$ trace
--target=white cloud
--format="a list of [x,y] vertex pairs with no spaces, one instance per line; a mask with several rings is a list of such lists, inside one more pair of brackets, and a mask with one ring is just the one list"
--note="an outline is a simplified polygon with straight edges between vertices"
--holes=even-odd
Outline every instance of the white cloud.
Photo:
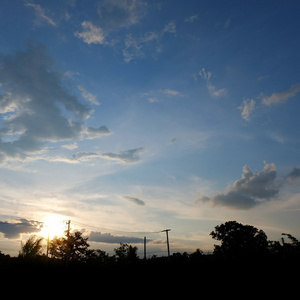
[[63,145],[62,148],[70,150],[73,150],[78,148],[78,144],[75,142],[71,144],[69,144]]
[[170,89],[166,89],[162,91],[164,92],[164,93],[168,95],[175,96],[181,95],[181,93],[175,90]]
[[159,99],[158,99],[155,97],[149,97],[148,100],[150,103],[156,103],[160,102]]
[[147,3],[140,0],[105,0],[101,1],[98,7],[99,21],[100,26],[106,33],[117,30],[124,27],[128,27],[132,25],[137,24],[140,20],[145,15],[147,7]]
[[74,33],[75,36],[82,39],[85,43],[90,44],[114,44],[114,41],[109,42],[104,39],[113,32],[118,30],[124,27],[128,27],[139,22],[139,21],[144,15],[146,10],[147,4],[142,1],[138,0],[128,0],[124,1],[114,0],[105,1],[105,0],[99,3],[97,11],[100,19],[94,21],[94,24],[90,21],[86,21],[82,22],[83,31]]
[[212,74],[210,71],[206,71],[205,68],[202,68],[199,72],[200,77],[206,81],[207,88],[209,92],[212,97],[219,97],[223,96],[227,94],[227,89],[225,88],[220,89],[216,89],[216,87],[212,84],[210,80],[211,80]]
[[255,110],[255,106],[256,102],[252,99],[247,99],[249,100],[244,100],[242,104],[239,108],[242,112],[241,114],[244,120],[249,121],[250,121],[252,112]]
[[187,17],[185,20],[185,22],[187,22],[194,23],[197,19],[198,21],[198,15],[192,15],[194,16]]
[[123,50],[124,61],[127,63],[128,63],[135,58],[140,58],[144,56],[144,54],[142,50],[143,47],[142,42],[138,41],[137,39],[133,38],[131,34],[127,34],[125,40],[125,47]]
[[88,92],[85,88],[84,86],[80,85],[78,85],[78,88],[81,92],[83,98],[92,104],[99,105],[100,105],[99,101],[97,100],[97,96],[93,94]]
[[57,25],[53,19],[46,15],[45,9],[40,6],[40,5],[32,3],[26,2],[24,6],[31,7],[34,9],[37,19],[36,17],[35,23],[38,25],[40,25],[45,22],[53,26],[55,26]]
[[86,21],[82,22],[83,31],[81,32],[76,32],[73,34],[77,37],[82,39],[85,43],[90,44],[104,44],[104,34],[102,29],[92,24],[93,23],[89,21]]
[[163,33],[176,33],[176,25],[174,21],[169,21],[171,22],[168,22],[165,26],[163,30]]
[[292,86],[291,87],[291,88],[283,92],[280,92],[272,94],[270,97],[262,96],[262,103],[265,105],[269,106],[277,104],[286,102],[289,99],[293,97],[298,93],[300,92],[300,84],[296,84]]

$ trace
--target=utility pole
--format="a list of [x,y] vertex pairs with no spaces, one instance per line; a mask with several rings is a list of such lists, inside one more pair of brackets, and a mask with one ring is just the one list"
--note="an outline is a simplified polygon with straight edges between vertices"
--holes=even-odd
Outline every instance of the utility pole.
[[144,258],[146,261],[146,237],[144,237]]
[[66,262],[66,266],[68,266],[69,257],[70,255],[70,237],[69,239],[70,235],[70,226],[71,220],[70,220],[66,222],[67,227],[68,225],[67,230],[67,251],[66,255],[67,253]]
[[167,244],[168,256],[169,262],[170,260],[170,251],[169,244],[168,231],[171,231],[171,229],[164,229],[166,230],[162,230],[162,232],[166,232]]
[[70,220],[66,222],[66,225],[68,225],[67,234],[67,238],[69,239],[70,230],[70,226],[71,220]]
[[49,252],[50,240],[49,234],[48,232],[47,246],[47,256],[46,254],[47,258],[48,259]]

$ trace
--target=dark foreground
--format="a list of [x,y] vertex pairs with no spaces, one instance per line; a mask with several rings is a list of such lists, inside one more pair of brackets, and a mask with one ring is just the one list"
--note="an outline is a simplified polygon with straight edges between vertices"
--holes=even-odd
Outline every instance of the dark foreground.
[[0,264],[0,275],[2,288],[14,286],[30,289],[47,286],[49,293],[55,290],[63,289],[63,293],[67,290],[70,295],[77,295],[78,299],[82,297],[86,298],[88,293],[92,291],[96,292],[100,290],[111,295],[123,294],[144,296],[155,291],[160,294],[170,292],[174,294],[179,293],[201,293],[206,292],[215,294],[232,294],[243,291],[242,299],[249,293],[275,293],[284,291],[285,295],[294,289],[298,289],[299,281],[300,260],[295,258],[277,258],[269,257],[257,259],[242,259],[228,260],[210,255],[205,255],[196,262],[170,261],[166,258],[161,258],[154,261],[148,260],[140,260],[130,263],[98,264],[67,264],[51,260],[29,261],[11,258]]

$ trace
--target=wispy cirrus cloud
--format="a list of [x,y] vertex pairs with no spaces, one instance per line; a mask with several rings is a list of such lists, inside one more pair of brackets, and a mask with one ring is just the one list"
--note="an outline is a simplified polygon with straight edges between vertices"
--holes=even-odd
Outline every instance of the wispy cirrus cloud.
[[255,109],[256,101],[252,99],[246,99],[248,100],[244,100],[242,104],[239,108],[242,112],[241,113],[243,119],[247,121],[250,121],[251,117],[251,115]]
[[49,24],[53,26],[57,26],[56,22],[50,17],[47,15],[45,9],[40,6],[40,5],[28,2],[25,2],[25,6],[30,7],[31,7],[34,9],[36,17],[35,21],[34,21],[36,25],[40,25],[44,23],[45,23]]
[[226,88],[218,89],[211,83],[212,72],[208,71],[207,72],[205,68],[202,68],[199,72],[200,77],[206,81],[207,88],[211,96],[217,98],[223,96],[227,94],[227,90]]
[[289,99],[293,97],[300,92],[300,84],[296,84],[292,86],[287,90],[282,92],[274,93],[270,96],[262,96],[262,103],[265,105],[269,106],[278,104],[286,102]]
[[[272,106],[284,103],[290,99],[291,98],[297,95],[300,91],[300,84],[296,84],[291,86],[288,90],[281,92],[274,93],[270,96],[266,96],[262,93],[257,97],[255,98],[258,100],[262,100],[258,102],[253,99],[250,99],[244,100],[240,106],[237,108],[241,110],[241,115],[244,120],[249,121],[251,119],[253,112],[257,109],[257,105],[258,107],[267,106]],[[209,73],[208,76],[210,76]]]

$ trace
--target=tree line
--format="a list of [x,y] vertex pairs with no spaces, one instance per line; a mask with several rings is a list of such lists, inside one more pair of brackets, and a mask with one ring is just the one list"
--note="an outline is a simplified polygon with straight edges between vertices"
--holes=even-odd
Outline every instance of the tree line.
[[[179,252],[173,253],[169,259],[166,257],[158,257],[154,255],[146,260],[151,263],[162,263],[166,262],[181,263],[188,263],[224,261],[239,261],[243,260],[252,261],[264,259],[290,260],[299,261],[300,257],[300,243],[292,234],[283,233],[280,241],[269,241],[264,231],[250,225],[244,225],[235,221],[229,221],[216,226],[209,236],[221,243],[214,246],[213,254],[209,255],[205,254],[199,249],[189,255],[187,252]],[[71,233],[66,231],[65,237],[55,237],[47,244],[47,255],[44,252],[43,238],[33,235],[26,242],[22,243],[17,262],[50,262],[62,265],[101,265],[124,264],[136,264],[144,260],[140,259],[137,253],[138,248],[126,243],[122,243],[114,249],[114,255],[110,255],[102,250],[91,249],[87,238],[83,237],[81,231],[76,231]],[[5,255],[0,250],[0,263],[7,262],[12,259],[9,255]]]

